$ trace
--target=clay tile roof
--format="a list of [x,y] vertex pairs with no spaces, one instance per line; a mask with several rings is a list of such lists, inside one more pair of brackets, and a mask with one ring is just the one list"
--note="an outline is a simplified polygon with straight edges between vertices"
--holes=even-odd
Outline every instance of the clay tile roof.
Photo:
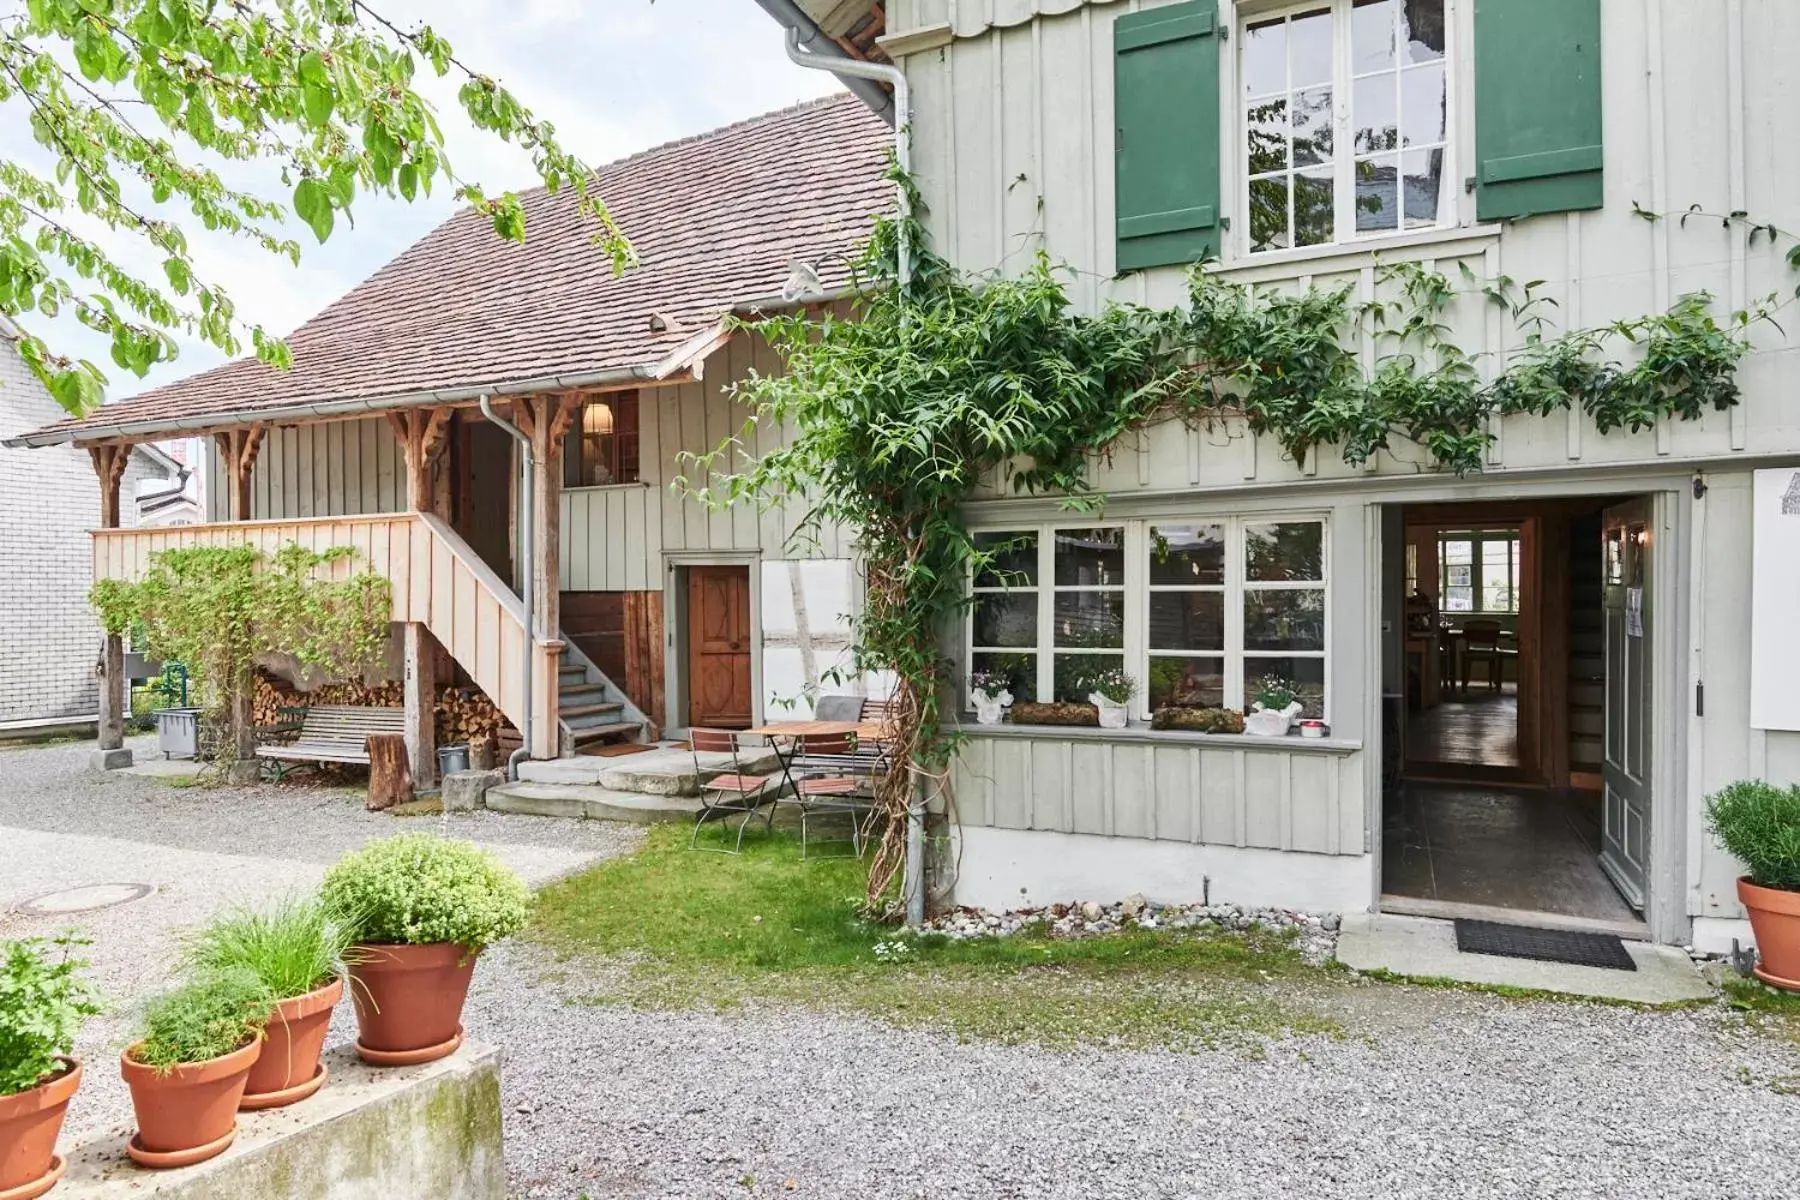
[[640,264],[619,277],[578,218],[568,193],[526,192],[527,240],[522,246],[497,237],[488,221],[468,210],[459,212],[301,327],[289,339],[295,365],[285,373],[245,358],[109,405],[82,421],[64,420],[36,433],[80,437],[85,427],[130,425],[134,434],[217,415],[222,423],[298,406],[454,390],[659,364],[707,335],[732,305],[779,295],[797,263],[812,265],[826,294],[848,284],[847,262],[870,231],[872,215],[891,208],[892,188],[882,179],[892,132],[853,96],[844,94],[786,109],[635,155],[599,169],[598,189],[631,242]]

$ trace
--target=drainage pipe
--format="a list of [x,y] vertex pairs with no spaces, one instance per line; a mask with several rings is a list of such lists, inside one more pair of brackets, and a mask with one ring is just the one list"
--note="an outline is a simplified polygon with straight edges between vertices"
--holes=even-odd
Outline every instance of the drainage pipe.
[[507,764],[508,781],[518,781],[518,763],[530,757],[534,734],[536,636],[533,581],[535,573],[534,516],[537,467],[530,438],[516,426],[496,414],[491,406],[492,393],[479,396],[479,408],[485,418],[503,430],[518,442],[523,460],[522,513],[520,517],[521,543],[525,550],[520,591],[523,608],[524,644],[523,656],[524,706],[522,729],[523,743],[509,758]]
[[[906,75],[896,66],[846,58],[840,59],[802,49],[801,31],[790,24],[786,34],[787,56],[799,66],[892,84],[895,107],[895,159],[901,178],[897,188],[898,199],[897,280],[903,296],[908,292],[911,279],[911,201],[910,150],[911,118],[910,91]],[[916,928],[923,924],[926,912],[924,857],[924,802],[916,786],[908,809],[904,887],[908,924]]]
[[821,69],[830,70],[880,118],[891,125],[897,124],[894,109],[894,99],[877,85],[876,78],[864,75],[849,68],[861,62],[845,53],[794,0],[757,0],[758,5],[788,32],[788,36],[821,61],[816,65]]

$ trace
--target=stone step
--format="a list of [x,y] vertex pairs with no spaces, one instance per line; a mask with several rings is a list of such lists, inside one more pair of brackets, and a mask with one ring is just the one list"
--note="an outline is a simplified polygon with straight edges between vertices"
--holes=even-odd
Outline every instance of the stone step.
[[612,820],[637,824],[692,821],[701,808],[697,798],[627,793],[587,784],[563,784],[520,781],[490,788],[485,799],[488,809],[513,814],[570,818]]
[[[520,780],[532,782],[597,785],[620,792],[666,796],[698,796],[701,774],[707,778],[736,769],[729,754],[701,754],[701,770],[696,773],[694,757],[690,751],[665,747],[615,758],[583,757],[528,762],[520,764]],[[741,769],[747,773],[772,774],[779,768],[773,751],[752,750],[740,755]]]
[[583,683],[559,688],[559,702],[566,705],[571,702],[580,703],[591,703],[604,701],[606,694],[605,685],[597,683]]

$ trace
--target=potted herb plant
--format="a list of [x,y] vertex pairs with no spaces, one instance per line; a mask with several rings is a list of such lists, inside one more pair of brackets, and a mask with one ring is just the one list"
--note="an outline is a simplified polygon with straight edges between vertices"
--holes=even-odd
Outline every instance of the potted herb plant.
[[344,991],[345,956],[350,944],[350,925],[331,916],[316,897],[292,897],[263,910],[236,908],[220,914],[193,937],[186,952],[190,963],[200,972],[242,968],[254,973],[275,1000],[261,1051],[250,1072],[240,1107],[247,1110],[281,1107],[309,1097],[322,1087],[329,1073],[320,1058],[333,1010]]
[[263,1032],[276,999],[254,972],[242,966],[202,973],[150,1003],[144,1017],[144,1036],[125,1050],[120,1067],[131,1094],[139,1130],[126,1147],[131,1159],[151,1168],[184,1167],[222,1154],[236,1136],[236,1114],[251,1071],[261,1051]]
[[1086,686],[1090,689],[1088,699],[1099,711],[1099,726],[1106,728],[1126,728],[1128,717],[1127,705],[1137,692],[1137,682],[1120,666],[1110,666],[1094,671],[1085,679]]
[[491,854],[469,843],[411,832],[374,842],[340,860],[326,875],[322,895],[327,911],[346,924],[355,942],[348,957],[353,1001],[359,1027],[358,1053],[365,1061],[382,1066],[410,1065],[448,1056],[462,1043],[461,1014],[477,956],[485,947],[523,929],[529,914],[529,893],[522,881]]
[[1286,736],[1294,719],[1304,708],[1297,698],[1292,684],[1278,676],[1271,675],[1263,678],[1258,684],[1251,712],[1244,717],[1245,733],[1261,736]]
[[1737,881],[1738,895],[1751,924],[1760,961],[1755,974],[1773,987],[1800,992],[1800,785],[1779,786],[1760,780],[1735,782],[1707,799],[1707,823],[1724,848],[1746,865],[1748,872]]
[[975,708],[978,723],[982,725],[997,725],[1001,723],[1004,709],[1012,704],[1014,699],[1010,689],[1010,679],[1004,674],[992,671],[978,670],[971,674],[969,682],[971,698]]
[[68,1105],[82,1082],[82,1065],[69,1055],[81,1024],[100,1010],[96,995],[85,976],[86,964],[71,954],[73,947],[85,944],[80,938],[57,938],[0,942],[0,1195],[12,1200],[33,1200],[49,1191],[61,1177],[65,1163],[54,1153]]

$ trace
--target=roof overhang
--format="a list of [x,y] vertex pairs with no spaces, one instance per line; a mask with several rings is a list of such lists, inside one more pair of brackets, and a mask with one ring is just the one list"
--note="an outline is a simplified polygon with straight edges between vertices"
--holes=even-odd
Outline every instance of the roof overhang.
[[730,321],[723,318],[688,338],[660,360],[634,365],[529,378],[486,381],[438,389],[257,408],[116,422],[101,421],[105,410],[78,426],[46,428],[18,435],[1,443],[10,448],[38,448],[68,444],[82,445],[109,442],[139,442],[157,438],[196,436],[251,424],[290,424],[356,417],[401,409],[475,404],[482,396],[502,397],[583,390],[617,390],[636,386],[700,379],[705,360],[729,341],[733,332]]

